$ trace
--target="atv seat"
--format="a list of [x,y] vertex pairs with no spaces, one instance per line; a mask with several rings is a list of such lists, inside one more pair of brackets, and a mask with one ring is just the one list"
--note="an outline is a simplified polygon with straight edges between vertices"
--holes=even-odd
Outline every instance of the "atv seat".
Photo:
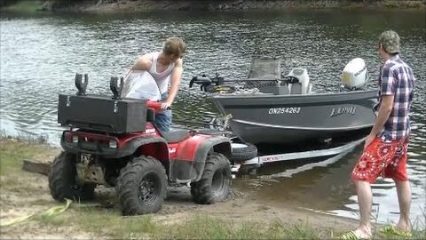
[[182,141],[190,137],[190,130],[180,129],[178,130],[173,130],[165,132],[161,132],[160,130],[160,133],[165,140],[169,143],[174,143]]

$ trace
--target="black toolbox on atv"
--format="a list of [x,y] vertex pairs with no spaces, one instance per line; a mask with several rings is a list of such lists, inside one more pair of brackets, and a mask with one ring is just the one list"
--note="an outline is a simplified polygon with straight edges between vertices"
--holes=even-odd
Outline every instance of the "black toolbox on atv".
[[118,134],[136,132],[145,130],[147,114],[146,100],[130,99],[115,99],[106,96],[90,95],[85,95],[81,96],[77,95],[67,95],[59,94],[58,111],[58,121],[62,126],[66,126],[84,129],[100,131]]

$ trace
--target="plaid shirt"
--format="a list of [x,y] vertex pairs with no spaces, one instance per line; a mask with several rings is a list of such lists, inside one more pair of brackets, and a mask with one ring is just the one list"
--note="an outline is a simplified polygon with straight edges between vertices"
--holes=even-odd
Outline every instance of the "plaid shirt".
[[374,111],[377,113],[381,103],[381,96],[386,96],[393,95],[394,99],[393,108],[385,124],[383,129],[379,135],[384,140],[399,140],[409,136],[410,130],[409,114],[413,98],[413,94],[415,79],[412,69],[397,55],[387,60],[381,68],[379,79],[378,104],[374,107]]

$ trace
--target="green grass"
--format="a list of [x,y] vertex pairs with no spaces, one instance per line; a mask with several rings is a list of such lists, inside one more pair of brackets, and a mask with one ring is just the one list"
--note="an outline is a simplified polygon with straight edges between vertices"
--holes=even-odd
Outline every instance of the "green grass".
[[286,226],[279,222],[275,222],[271,224],[247,221],[242,223],[237,223],[217,217],[211,217],[204,215],[197,215],[193,216],[188,219],[181,219],[177,222],[170,224],[159,222],[154,220],[154,215],[149,215],[129,217],[122,217],[115,211],[92,208],[80,207],[76,204],[67,214],[55,216],[36,218],[42,223],[58,227],[65,223],[73,222],[80,229],[87,232],[94,232],[101,236],[107,236],[116,239],[143,239],[147,238],[156,239],[319,239],[318,235],[306,225]]
[[144,238],[149,235],[156,235],[161,233],[161,224],[155,223],[152,219],[152,215],[148,215],[129,217],[122,217],[119,212],[114,209],[104,209],[96,207],[80,207],[78,203],[73,203],[72,207],[64,214],[45,217],[41,216],[37,218],[40,222],[57,227],[64,226],[64,223],[74,226],[83,231],[94,233],[101,236],[107,236],[111,238],[118,239]]
[[[99,236],[117,239],[224,239],[334,239],[338,238],[339,234],[334,234],[333,230],[329,231],[314,229],[307,223],[303,223],[295,225],[287,225],[281,221],[266,222],[260,222],[245,220],[237,222],[219,217],[212,217],[200,214],[193,215],[188,218],[177,219],[179,222],[168,223],[164,221],[155,220],[155,214],[130,217],[122,217],[117,210],[92,207],[79,206],[79,203],[74,203],[70,209],[64,214],[46,217],[39,216],[33,219],[44,225],[49,225],[58,228],[65,225],[70,225],[87,232],[93,233]],[[412,239],[425,239],[426,234],[425,230],[414,230]],[[373,239],[393,239],[397,240],[405,238],[376,233]]]
[[34,1],[26,0],[22,0],[24,1],[19,1],[15,4],[9,5],[11,6],[4,7],[4,10],[13,12],[28,13],[34,13],[38,11],[42,5],[42,3],[41,1],[33,0]]
[[8,141],[0,140],[0,177],[5,175],[14,173],[20,170],[24,158],[29,158],[34,148],[29,148],[27,144],[20,143],[16,142],[15,143]]
[[0,135],[0,176],[10,175],[22,171],[23,160],[27,159],[30,160],[35,160],[52,161],[54,156],[50,156],[55,153],[59,151],[54,149],[46,145],[39,144],[40,139],[18,139],[20,140],[12,139],[7,139]]

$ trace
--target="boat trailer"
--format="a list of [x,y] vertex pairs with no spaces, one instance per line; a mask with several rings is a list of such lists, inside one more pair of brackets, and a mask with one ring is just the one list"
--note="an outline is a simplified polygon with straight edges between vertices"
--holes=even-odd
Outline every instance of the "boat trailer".
[[240,163],[232,165],[232,173],[235,174],[239,172],[241,168],[245,168],[249,170],[249,173],[254,174],[257,172],[255,170],[265,164],[276,162],[287,161],[291,161],[301,159],[311,159],[321,157],[329,157],[337,155],[343,156],[344,154],[348,153],[364,141],[365,137],[347,143],[346,144],[335,147],[324,149],[320,149],[305,151],[294,152],[278,154],[264,155],[260,155],[253,158]]

